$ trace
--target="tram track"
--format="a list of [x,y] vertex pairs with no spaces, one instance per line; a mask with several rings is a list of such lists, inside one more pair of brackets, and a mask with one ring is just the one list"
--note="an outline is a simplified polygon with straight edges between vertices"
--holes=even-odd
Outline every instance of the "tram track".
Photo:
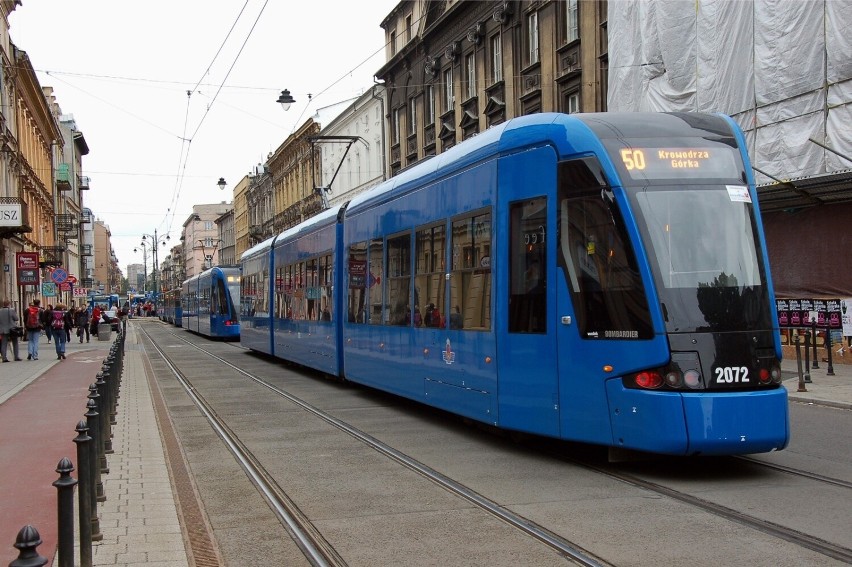
[[[582,548],[527,519],[506,509],[499,504],[362,431],[247,371],[173,332],[174,338],[214,359],[218,362],[352,437],[386,457],[427,479],[436,485],[554,550],[577,565],[599,567],[607,564]],[[145,328],[143,333],[186,392],[242,467],[309,560],[315,565],[342,566],[346,563],[274,479],[264,468],[255,456],[219,416],[194,385],[180,370],[169,355],[159,347]]]
[[823,483],[848,489],[852,489],[852,482],[823,475],[803,470],[767,462],[755,458],[743,456],[735,457],[734,458],[752,465],[781,472],[798,477],[817,481]]
[[[651,481],[638,475],[618,470],[610,466],[603,466],[586,459],[569,457],[551,451],[550,454],[561,460],[650,492],[675,500],[799,546],[852,565],[852,549],[825,540],[816,536],[769,521],[656,482]],[[739,457],[741,461],[763,466],[769,469],[845,488],[852,488],[847,482],[778,465],[763,462],[747,457]]]

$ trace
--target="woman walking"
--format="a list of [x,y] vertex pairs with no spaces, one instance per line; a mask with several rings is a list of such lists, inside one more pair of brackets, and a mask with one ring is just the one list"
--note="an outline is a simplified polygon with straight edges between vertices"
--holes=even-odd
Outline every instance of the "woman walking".
[[65,360],[66,333],[65,330],[66,318],[65,305],[60,303],[53,306],[52,315],[51,326],[54,333],[54,342],[58,360]]

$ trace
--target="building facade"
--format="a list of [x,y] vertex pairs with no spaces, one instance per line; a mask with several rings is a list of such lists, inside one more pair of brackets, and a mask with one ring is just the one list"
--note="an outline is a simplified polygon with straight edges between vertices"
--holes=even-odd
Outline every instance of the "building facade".
[[391,176],[427,156],[438,154],[459,142],[513,117],[537,112],[556,111],[567,113],[605,111],[608,67],[607,46],[607,2],[603,0],[531,1],[410,1],[400,2],[381,24],[386,34],[387,63],[375,74],[387,87],[388,165]]
[[109,294],[120,293],[123,276],[119,267],[111,242],[111,231],[104,221],[94,220],[94,257],[95,261],[93,290],[99,293]]
[[322,127],[317,143],[320,144],[322,159],[320,178],[318,184],[323,189],[327,201],[331,204],[343,203],[350,200],[356,195],[385,180],[385,99],[385,88],[381,85],[375,85],[346,108],[337,116]]
[[213,266],[218,265],[219,251],[221,243],[215,220],[231,209],[232,205],[226,202],[222,202],[218,204],[201,204],[193,206],[193,211],[184,222],[181,235],[184,279],[188,279]]
[[235,254],[236,261],[239,262],[243,253],[250,248],[249,223],[247,197],[247,192],[249,185],[249,176],[244,176],[235,186],[233,192],[234,218]]
[[220,242],[219,249],[218,265],[231,266],[236,265],[236,252],[234,222],[235,214],[234,209],[231,208],[220,216],[214,221],[217,227]]

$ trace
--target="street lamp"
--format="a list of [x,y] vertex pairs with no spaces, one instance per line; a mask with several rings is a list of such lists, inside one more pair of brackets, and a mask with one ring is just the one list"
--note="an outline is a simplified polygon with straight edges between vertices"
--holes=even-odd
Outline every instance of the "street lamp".
[[224,190],[227,184],[223,177],[220,177],[217,183],[217,187],[218,186],[220,190]]
[[[146,290],[147,286],[147,243],[143,240],[140,244],[143,250],[143,280],[142,293],[144,294]],[[134,253],[138,252],[138,248],[134,248]]]
[[279,97],[276,102],[280,103],[283,110],[287,111],[295,101],[288,89],[284,89]]
[[[152,268],[153,291],[155,303],[157,297],[159,288],[158,287],[157,276],[159,269],[157,254],[160,243],[161,244],[166,247],[166,241],[171,238],[167,235],[161,243],[157,234],[156,228],[153,235],[142,233],[142,243],[143,249],[146,245],[151,246],[153,263]],[[147,244],[147,238],[151,238],[151,243]],[[146,277],[146,286],[147,284],[147,275]]]

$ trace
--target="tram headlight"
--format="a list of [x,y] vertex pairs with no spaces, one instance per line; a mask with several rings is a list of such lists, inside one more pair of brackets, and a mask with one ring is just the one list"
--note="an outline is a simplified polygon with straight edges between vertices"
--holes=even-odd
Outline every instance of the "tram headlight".
[[694,370],[688,370],[684,375],[684,382],[686,386],[692,389],[696,389],[701,387],[701,376],[699,371],[692,369]]
[[679,371],[675,370],[671,370],[665,374],[665,379],[666,385],[672,388],[680,388],[682,385],[683,377]]

